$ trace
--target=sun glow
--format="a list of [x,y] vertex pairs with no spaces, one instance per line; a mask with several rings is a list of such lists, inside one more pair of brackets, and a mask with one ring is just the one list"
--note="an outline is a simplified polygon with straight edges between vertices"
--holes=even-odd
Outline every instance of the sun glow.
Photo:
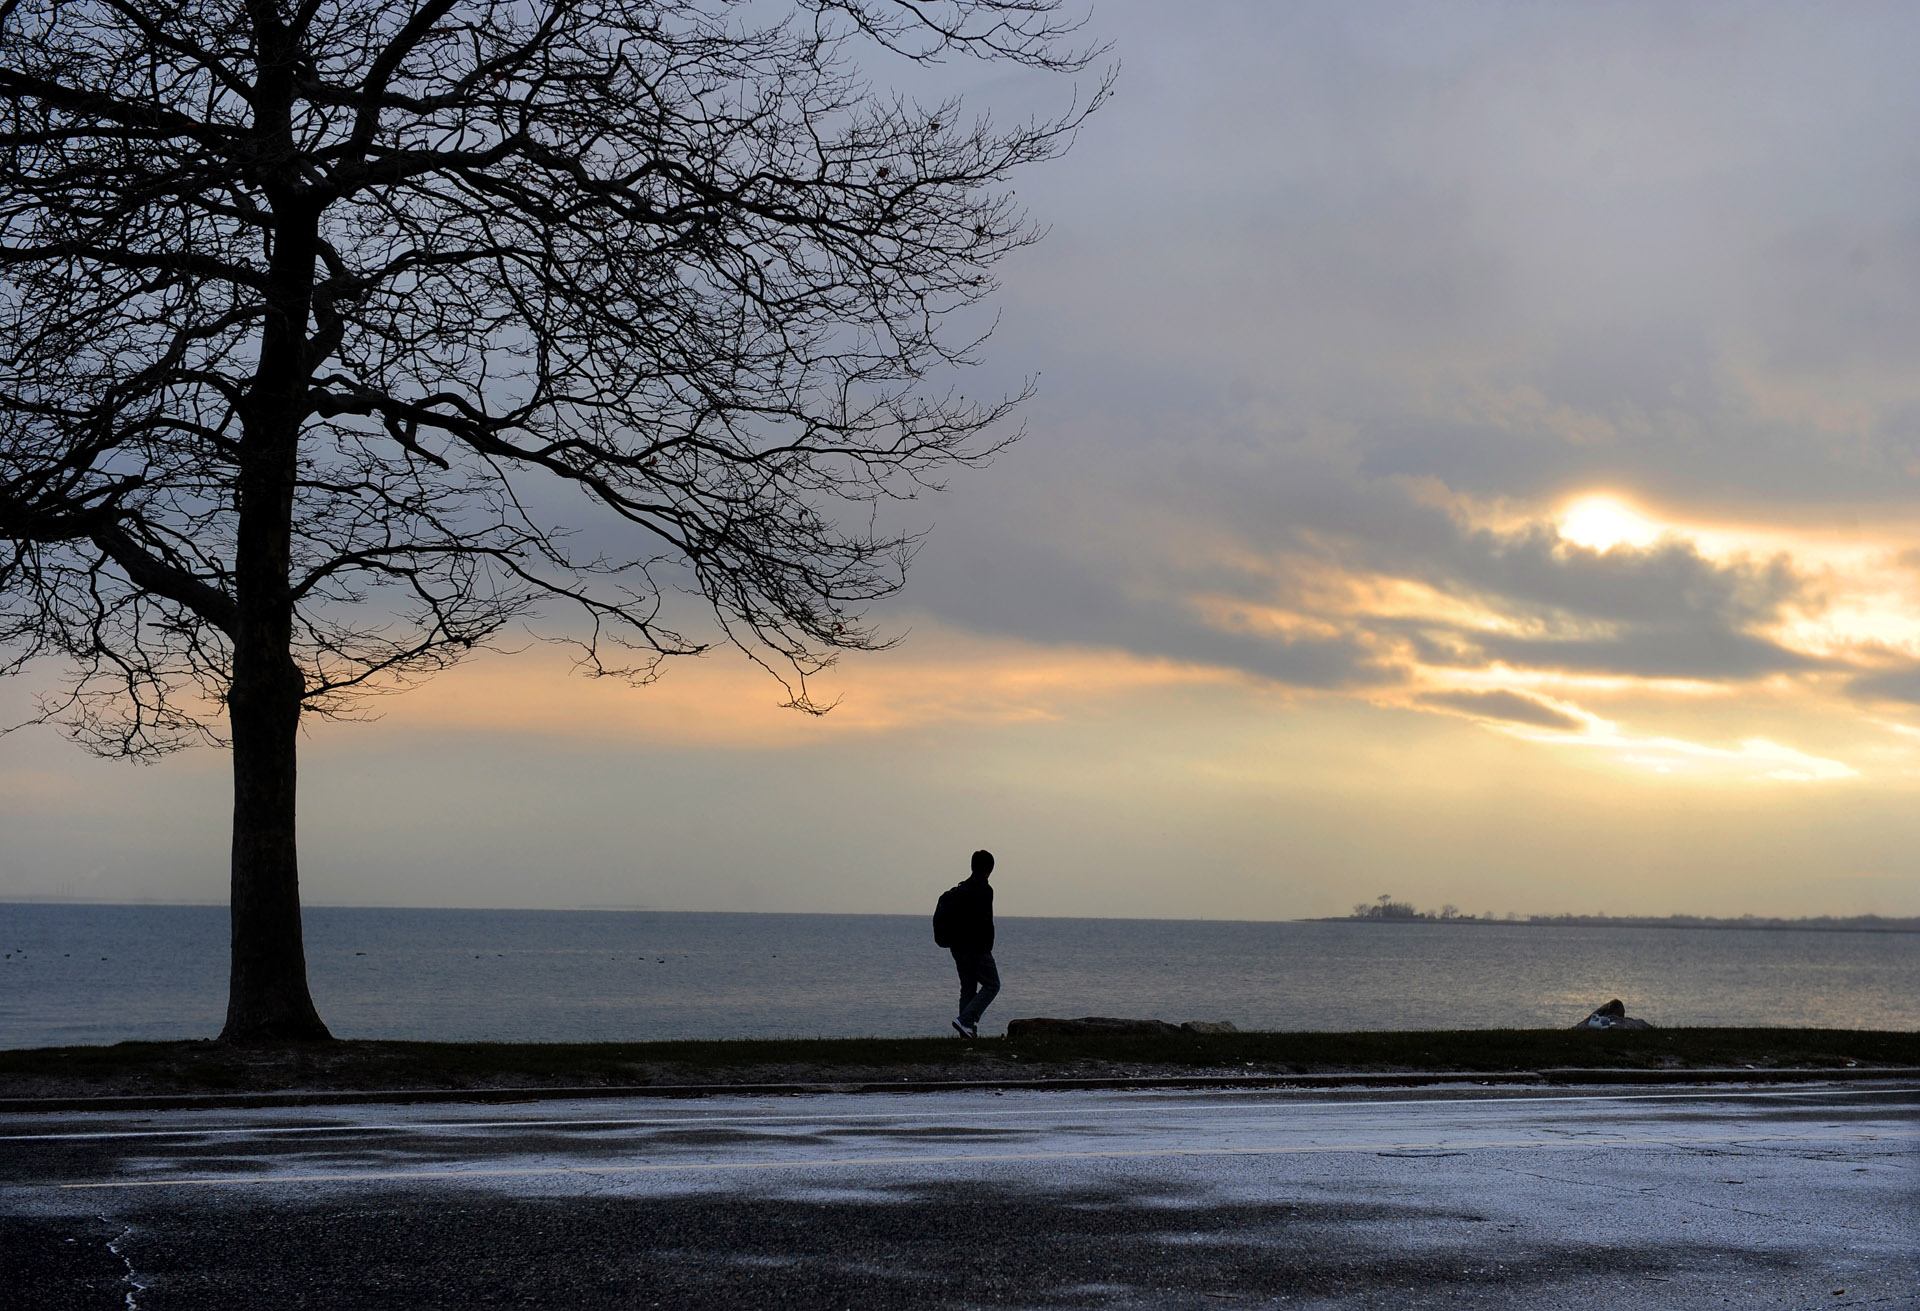
[[1602,553],[1622,544],[1637,548],[1650,544],[1660,536],[1661,528],[1618,499],[1602,495],[1580,497],[1569,504],[1562,513],[1558,527],[1561,539]]

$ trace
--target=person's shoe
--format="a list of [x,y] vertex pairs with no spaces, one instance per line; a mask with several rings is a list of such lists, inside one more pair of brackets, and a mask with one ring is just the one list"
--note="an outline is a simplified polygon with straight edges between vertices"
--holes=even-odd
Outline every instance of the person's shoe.
[[952,1027],[964,1038],[972,1040],[977,1038],[977,1027],[966,1023],[957,1018],[952,1021]]

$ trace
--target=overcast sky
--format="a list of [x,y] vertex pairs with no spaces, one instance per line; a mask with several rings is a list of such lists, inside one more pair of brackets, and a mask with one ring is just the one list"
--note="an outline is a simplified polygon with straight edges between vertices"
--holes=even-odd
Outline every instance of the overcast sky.
[[[999,329],[973,387],[990,392],[1038,376],[1022,443],[924,509],[934,529],[901,599],[878,617],[906,642],[827,678],[842,704],[822,721],[779,710],[780,688],[732,656],[683,663],[643,691],[576,678],[548,651],[482,659],[381,707],[378,723],[315,726],[303,762],[305,892],[316,903],[922,912],[982,844],[1000,855],[1001,913],[1267,918],[1336,913],[1381,894],[1471,910],[1920,915],[1920,78],[1920,9],[1906,5],[1101,3],[1090,25],[1123,65],[1117,94],[1066,158],[1020,179],[1020,195],[1051,236],[1006,266]],[[0,738],[0,895],[221,900],[225,888],[226,758],[203,750],[148,768],[90,760],[47,728]],[[1061,85],[953,69],[979,107],[1057,109]]]

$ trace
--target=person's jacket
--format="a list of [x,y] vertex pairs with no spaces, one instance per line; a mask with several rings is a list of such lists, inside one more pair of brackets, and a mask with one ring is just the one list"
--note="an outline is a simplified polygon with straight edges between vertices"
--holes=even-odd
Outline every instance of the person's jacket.
[[987,880],[970,878],[957,886],[958,898],[957,914],[950,932],[951,950],[970,953],[991,951],[994,945],[993,890]]

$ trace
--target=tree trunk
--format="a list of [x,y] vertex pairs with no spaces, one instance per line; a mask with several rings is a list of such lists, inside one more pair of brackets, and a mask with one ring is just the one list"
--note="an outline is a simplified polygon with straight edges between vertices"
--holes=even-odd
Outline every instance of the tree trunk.
[[297,863],[297,738],[304,688],[303,674],[291,655],[292,606],[287,577],[290,541],[292,486],[298,440],[274,442],[256,429],[242,475],[236,557],[236,607],[238,614],[228,706],[234,774],[234,806],[231,857],[231,964],[229,1005],[223,1039],[234,1042],[325,1040],[331,1036],[313,1006],[306,981]]
[[[235,801],[231,857],[231,965],[229,1007],[222,1038],[232,1042],[309,1041],[332,1037],[311,1002],[306,979],[298,881],[296,830],[297,735],[305,688],[303,674],[292,653],[293,607],[290,580],[293,508],[307,375],[306,330],[317,241],[317,212],[280,195],[259,361],[243,414],[234,569],[236,619],[228,709],[233,755]],[[270,100],[279,104],[287,94],[282,86]],[[271,137],[285,134],[282,121]]]
[[233,1042],[307,1041],[331,1038],[311,1001],[306,976],[298,880],[296,833],[296,742],[300,708],[300,674],[282,645],[278,653],[262,652],[267,669],[253,668],[237,654],[228,705],[233,744],[234,798],[231,862],[231,965],[229,1007],[222,1039]]

